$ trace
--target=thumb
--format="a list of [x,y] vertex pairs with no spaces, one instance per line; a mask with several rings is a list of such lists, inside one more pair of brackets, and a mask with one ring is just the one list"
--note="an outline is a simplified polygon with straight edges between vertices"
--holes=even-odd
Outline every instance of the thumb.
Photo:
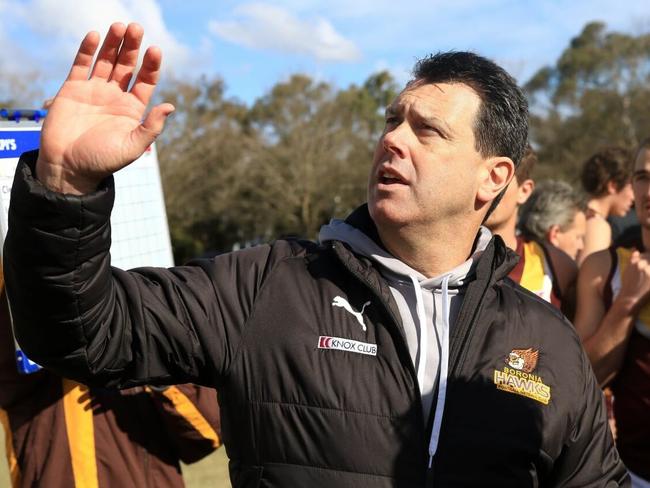
[[638,250],[634,250],[631,255],[630,258],[630,264],[634,264],[638,262],[640,259],[640,254]]
[[165,122],[167,118],[176,108],[170,103],[163,103],[152,108],[143,122],[133,131],[132,138],[134,145],[141,154],[150,146],[161,133],[164,127]]

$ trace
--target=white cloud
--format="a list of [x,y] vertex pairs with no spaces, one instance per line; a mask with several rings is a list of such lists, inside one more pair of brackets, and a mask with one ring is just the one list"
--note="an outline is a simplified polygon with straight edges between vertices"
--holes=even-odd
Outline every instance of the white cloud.
[[16,15],[15,8],[8,0],[0,0],[0,46],[3,46],[0,50],[0,70],[6,73],[13,74],[20,74],[28,71],[24,69],[24,63],[25,55],[19,43],[11,37],[10,28],[12,20]]
[[235,20],[214,20],[210,22],[209,27],[212,33],[230,42],[256,49],[270,49],[290,53],[307,55],[323,61],[354,61],[360,59],[361,53],[357,46],[337,32],[330,22],[322,17],[316,17],[308,20],[300,19],[284,8],[260,3],[251,3],[235,9]]
[[17,20],[32,30],[33,36],[41,39],[43,43],[41,56],[49,58],[48,62],[58,65],[70,63],[79,44],[85,33],[91,30],[98,30],[103,36],[112,22],[119,21],[126,23],[133,21],[140,23],[145,29],[144,45],[157,45],[162,49],[164,57],[163,70],[184,70],[190,63],[190,48],[178,40],[169,30],[165,24],[160,6],[156,0],[86,0],[82,2],[71,0],[32,0],[21,4],[16,13]]

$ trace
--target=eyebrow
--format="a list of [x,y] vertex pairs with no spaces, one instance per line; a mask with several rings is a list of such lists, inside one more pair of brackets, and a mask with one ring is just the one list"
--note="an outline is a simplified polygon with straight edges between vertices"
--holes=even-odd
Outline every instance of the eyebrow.
[[[430,122],[440,130],[444,138],[449,138],[454,133],[447,123],[440,118],[432,114],[424,112],[421,112],[416,109],[412,111],[415,117],[418,119]],[[386,108],[385,113],[385,117],[399,115],[403,110],[404,105],[401,103],[393,103]]]
[[650,174],[650,171],[644,169],[642,170],[635,170],[632,175],[631,177],[633,178],[637,176],[646,176]]

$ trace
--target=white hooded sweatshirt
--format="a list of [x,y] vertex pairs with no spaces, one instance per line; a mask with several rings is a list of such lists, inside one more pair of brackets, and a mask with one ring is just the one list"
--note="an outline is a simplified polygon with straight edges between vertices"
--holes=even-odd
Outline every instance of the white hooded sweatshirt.
[[411,359],[416,370],[425,421],[429,418],[437,385],[437,398],[429,447],[430,463],[437,449],[444,408],[447,382],[449,350],[449,335],[459,313],[466,285],[473,277],[476,263],[492,237],[488,228],[481,227],[471,255],[468,260],[448,272],[432,278],[426,277],[392,255],[360,230],[340,220],[332,220],[329,224],[321,227],[319,237],[320,243],[337,240],[348,244],[354,252],[372,259],[387,282],[398,306]]

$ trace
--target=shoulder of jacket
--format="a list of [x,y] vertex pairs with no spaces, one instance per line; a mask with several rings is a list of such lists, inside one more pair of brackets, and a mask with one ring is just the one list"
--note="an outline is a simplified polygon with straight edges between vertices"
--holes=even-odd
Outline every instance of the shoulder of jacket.
[[235,266],[242,269],[257,270],[264,269],[266,274],[280,263],[293,258],[303,259],[308,256],[321,253],[325,249],[318,244],[308,240],[288,239],[281,239],[275,241],[217,255],[207,258],[192,259],[187,265],[197,265],[205,269],[210,269],[214,267]]
[[503,293],[508,294],[514,299],[504,300],[505,303],[518,308],[512,317],[521,317],[527,327],[537,335],[546,338],[545,343],[552,342],[559,347],[553,347],[553,353],[566,360],[579,357],[582,353],[582,345],[574,326],[563,314],[558,308],[508,278],[501,281]]
[[506,293],[511,293],[518,299],[520,306],[526,309],[526,313],[529,312],[542,314],[547,316],[551,316],[559,322],[568,323],[568,321],[559,309],[547,301],[528,290],[508,277],[497,283],[502,286],[502,290]]

